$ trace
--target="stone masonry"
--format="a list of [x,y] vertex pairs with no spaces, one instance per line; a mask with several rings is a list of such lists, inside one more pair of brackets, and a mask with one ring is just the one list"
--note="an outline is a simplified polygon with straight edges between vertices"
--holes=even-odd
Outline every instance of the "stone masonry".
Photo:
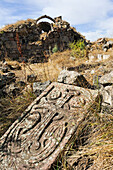
[[[57,45],[58,49],[58,50],[62,51],[69,47],[68,46],[69,42],[71,42],[76,41],[80,39],[84,39],[85,40],[83,36],[79,33],[77,32],[75,28],[71,27],[69,23],[65,21],[62,20],[62,17],[58,17],[53,19],[50,17],[45,15],[40,17],[36,20],[32,20],[28,19],[24,23],[20,23],[7,26],[7,29],[3,28],[0,32],[0,59],[3,59],[4,57],[8,57],[13,60],[23,60],[24,57],[26,61],[30,59],[34,62],[40,62],[44,61],[51,52],[55,45]],[[41,18],[42,20],[43,18],[47,18],[53,23],[45,22],[40,22]]]

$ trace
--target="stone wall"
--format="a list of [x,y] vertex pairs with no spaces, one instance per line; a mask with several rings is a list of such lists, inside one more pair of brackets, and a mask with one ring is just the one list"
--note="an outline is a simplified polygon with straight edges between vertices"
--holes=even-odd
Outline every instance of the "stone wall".
[[[21,58],[25,58],[26,60],[33,59],[34,62],[38,62],[43,61],[44,57],[44,51],[48,52],[49,54],[57,43],[57,45],[59,50],[62,51],[68,47],[69,42],[73,42],[75,39],[76,41],[79,39],[85,39],[75,30],[77,29],[72,28],[68,22],[62,20],[62,17],[58,17],[52,20],[55,21],[51,24],[48,22],[43,22],[37,23],[38,20],[26,21],[21,24],[20,22],[17,26],[16,24],[10,26],[6,29],[2,29],[0,32],[0,59],[3,59],[4,57],[8,57],[13,60],[24,60]],[[46,16],[41,17],[46,19]]]

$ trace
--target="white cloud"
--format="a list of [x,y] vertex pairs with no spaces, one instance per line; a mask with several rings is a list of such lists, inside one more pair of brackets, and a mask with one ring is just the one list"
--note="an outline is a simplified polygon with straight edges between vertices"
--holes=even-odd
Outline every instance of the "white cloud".
[[47,14],[53,17],[61,15],[66,19],[70,21],[72,25],[79,24],[85,24],[95,20],[103,19],[102,18],[107,16],[107,13],[108,11],[113,9],[113,3],[109,0],[73,0],[51,0],[53,1],[47,0],[25,0],[27,4],[29,4],[32,6],[39,7],[39,5],[42,9],[42,14]]
[[109,18],[107,13],[113,10],[113,1],[109,0],[18,0],[3,0],[12,4],[17,3],[23,5],[23,9],[24,7],[29,10],[28,11],[27,15],[20,12],[18,15],[14,16],[14,12],[13,11],[17,9],[11,9],[9,10],[5,8],[0,10],[0,23],[4,23],[2,25],[5,23],[12,22],[19,19],[32,18],[37,18],[41,15],[45,15],[43,14],[49,15],[54,18],[55,17],[61,15],[63,16],[63,19],[68,21],[73,25],[76,27],[76,25],[86,24],[88,25],[93,23],[94,29],[89,32],[82,31],[86,37],[91,37],[87,39],[90,39],[99,38],[99,36],[106,36],[112,34],[113,32],[111,28],[113,28],[113,18]]
[[87,40],[96,41],[98,38],[105,37],[105,34],[102,34],[104,33],[99,30],[96,30],[96,31],[82,32],[80,33],[85,36]]

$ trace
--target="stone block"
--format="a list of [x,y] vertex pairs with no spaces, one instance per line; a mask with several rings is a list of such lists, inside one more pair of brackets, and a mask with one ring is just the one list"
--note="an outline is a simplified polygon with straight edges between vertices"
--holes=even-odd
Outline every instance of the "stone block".
[[46,170],[51,169],[52,164],[57,160],[57,158],[66,147],[70,145],[70,140],[74,135],[77,129],[84,117],[84,113],[89,106],[92,100],[92,95],[95,99],[94,92],[96,96],[98,94],[91,90],[86,90],[82,88],[70,85],[66,85],[59,83],[52,83],[40,96],[36,98],[34,102],[28,107],[18,120],[16,120],[4,135],[0,139],[0,160],[1,166],[0,164],[1,169],[8,169],[6,170],[15,169],[27,169]]
[[113,71],[112,71],[109,73],[104,75],[100,78],[99,83],[104,85],[113,84]]
[[58,80],[57,81],[61,83],[69,84],[82,87],[89,88],[93,88],[87,81],[84,76],[79,73],[75,71],[72,71],[62,70],[59,75],[58,78]]
[[101,89],[101,93],[103,97],[103,102],[104,106],[106,103],[107,105],[112,107],[113,105],[113,86],[107,86],[103,89]]
[[110,55],[103,55],[103,60],[109,59],[110,57]]

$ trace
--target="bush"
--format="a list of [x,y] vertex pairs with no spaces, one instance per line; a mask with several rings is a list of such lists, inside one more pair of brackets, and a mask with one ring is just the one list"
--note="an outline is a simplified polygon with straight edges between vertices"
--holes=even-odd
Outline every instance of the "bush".
[[58,52],[58,48],[57,43],[52,50],[53,54],[54,53]]
[[86,57],[86,49],[85,44],[83,40],[80,40],[76,42],[74,41],[73,43],[69,43],[69,48],[73,50],[72,51],[71,55],[77,58],[81,58]]

